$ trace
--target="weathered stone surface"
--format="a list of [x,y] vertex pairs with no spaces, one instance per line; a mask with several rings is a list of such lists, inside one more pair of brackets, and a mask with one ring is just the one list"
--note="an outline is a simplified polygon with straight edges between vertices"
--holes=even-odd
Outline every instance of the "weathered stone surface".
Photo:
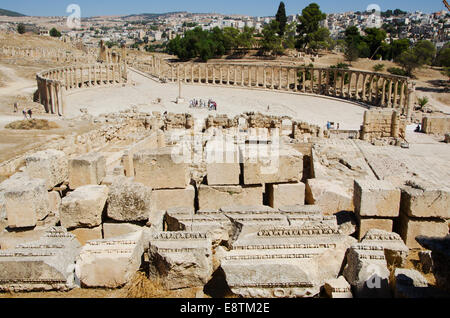
[[129,223],[103,223],[103,231],[104,239],[110,239],[120,237],[137,232],[142,231],[144,227]]
[[103,240],[90,241],[83,247],[76,262],[76,274],[80,281],[82,286],[91,288],[95,287],[104,288],[117,288],[125,285],[140,268],[142,257],[144,250],[142,242],[144,233],[140,231],[118,238]]
[[90,153],[69,160],[69,185],[71,189],[76,189],[79,187],[87,185],[99,185],[102,181],[106,174],[106,160],[104,156],[98,153]]
[[284,184],[273,184],[269,185],[268,190],[269,194],[269,205],[273,208],[278,208],[288,206],[301,205],[305,205],[305,193],[306,187],[304,183],[298,182],[300,183]]
[[243,164],[243,177],[245,185],[250,185],[272,183],[300,182],[303,176],[303,155],[299,152],[288,146],[272,145],[257,144],[255,145],[247,145],[240,147],[240,159]]
[[223,207],[237,205],[246,206],[257,206],[263,204],[263,194],[264,188],[261,186],[212,186],[200,185],[199,190],[199,210],[218,210]]
[[444,291],[450,292],[450,235],[445,236],[444,238],[436,237],[431,237],[421,236],[417,237],[417,242],[419,242],[421,246],[433,252],[431,254],[433,263],[433,267],[432,271],[436,279],[436,286]]
[[355,297],[358,298],[387,298],[391,297],[389,286],[389,281],[390,273],[387,267],[387,263],[384,254],[384,248],[381,246],[368,245],[359,243],[352,246],[347,253],[347,264],[344,270],[344,276],[348,282],[352,285]]
[[336,214],[335,214],[338,227],[342,234],[351,236],[357,232],[358,222],[356,217],[354,213],[352,212],[348,212],[344,211]]
[[26,177],[13,179],[7,181],[7,189],[4,190],[4,195],[6,211],[8,222],[8,226],[11,228],[23,228],[36,226],[38,220],[42,220],[49,214],[49,206],[48,195],[45,180],[41,179],[30,179]]
[[343,276],[338,277],[340,278],[328,280],[325,282],[324,289],[326,293],[326,295],[330,298],[353,298],[353,295],[351,291],[351,287],[350,285]]
[[16,250],[0,251],[0,291],[16,292],[23,291],[36,291],[59,290],[64,291],[75,287],[73,274],[75,259],[79,251],[79,244],[73,235],[69,234],[65,229],[58,227],[52,227],[42,238],[37,241],[17,246]]
[[331,215],[343,211],[354,211],[353,194],[351,190],[346,187],[339,180],[315,179],[308,179],[306,186],[306,203],[308,204],[320,206],[324,214]]
[[64,152],[51,149],[39,152],[38,152],[28,156],[25,158],[26,164],[26,171],[28,175],[32,178],[40,179],[44,179],[46,183],[47,190],[50,190],[57,185],[62,183],[67,180],[68,176],[68,160]]
[[190,182],[190,176],[188,164],[184,163],[182,158],[178,158],[176,154],[172,155],[173,148],[169,147],[155,150],[146,150],[136,153],[133,158],[135,173],[135,181],[141,183],[154,189],[163,189],[186,188]]
[[422,182],[408,182],[406,186],[402,188],[401,213],[413,217],[421,217],[426,218],[435,217],[450,219],[450,189],[446,187],[429,184]]
[[383,180],[355,180],[354,197],[355,212],[361,216],[366,217],[399,217],[401,191],[388,182]]
[[382,230],[388,232],[392,232],[393,230],[393,223],[394,223],[392,219],[374,218],[366,218],[358,217],[358,223],[359,225],[358,230],[358,234],[357,236],[359,240],[362,240],[363,238],[369,230],[375,229]]
[[190,211],[190,214],[194,214],[195,210],[194,204],[195,196],[195,189],[193,186],[189,186],[185,189],[178,189],[156,190],[152,191],[152,211],[159,211],[161,210],[166,211],[172,209],[178,208],[182,208]]
[[48,193],[49,199],[49,211],[59,216],[61,207],[62,200],[60,195],[59,192],[55,191],[52,191]]
[[275,222],[268,222],[257,230],[246,234],[241,233],[238,240],[232,243],[232,250],[225,255],[221,262],[221,266],[225,273],[228,285],[235,294],[245,297],[283,297],[287,298],[294,297],[312,297],[318,294],[326,280],[337,278],[342,268],[346,250],[357,241],[352,238],[339,235],[338,231],[323,223],[313,221],[305,223],[301,226],[271,225]]
[[422,131],[427,134],[434,134],[443,135],[447,133],[450,129],[450,118],[447,116],[427,116],[423,118],[422,125]]
[[401,214],[400,220],[399,233],[406,244],[410,249],[420,249],[420,244],[416,242],[416,237],[421,236],[446,237],[449,233],[448,223],[444,220],[440,219],[434,219],[412,218]]
[[141,221],[147,221],[151,212],[152,198],[152,189],[141,183],[133,182],[132,179],[124,177],[116,177],[109,188],[107,213],[108,217],[116,221],[126,222]]
[[166,222],[168,231],[183,231],[201,233],[206,233],[214,245],[216,246],[222,243],[229,243],[230,239],[234,236],[235,230],[230,220],[225,215],[218,213],[204,213],[193,215],[179,214],[168,211],[166,215],[165,222]]
[[418,271],[410,269],[406,269],[396,268],[393,277],[393,282],[394,294],[396,298],[422,298],[427,295],[428,286],[428,282]]
[[88,241],[97,240],[101,240],[103,237],[102,230],[102,226],[97,226],[99,227],[89,228],[78,228],[68,231],[72,234],[75,235],[76,238],[80,243],[83,247]]
[[238,185],[240,182],[240,165],[238,160],[234,163],[207,163],[207,177],[208,185]]
[[396,267],[403,267],[406,263],[407,258],[409,253],[409,249],[398,234],[375,229],[373,229],[368,231],[361,242],[367,245],[382,246],[384,249],[385,257],[388,265]]
[[6,205],[4,197],[4,194],[2,190],[0,190],[0,221],[2,221],[6,220]]
[[178,289],[192,287],[204,286],[209,280],[212,274],[212,243],[210,238],[205,233],[185,232],[165,232],[154,235],[150,242],[149,250],[150,272],[150,277],[159,277],[167,289]]
[[68,229],[83,227],[95,227],[101,225],[102,219],[102,215],[108,195],[108,189],[106,186],[88,185],[78,188],[63,198],[60,217],[62,226]]

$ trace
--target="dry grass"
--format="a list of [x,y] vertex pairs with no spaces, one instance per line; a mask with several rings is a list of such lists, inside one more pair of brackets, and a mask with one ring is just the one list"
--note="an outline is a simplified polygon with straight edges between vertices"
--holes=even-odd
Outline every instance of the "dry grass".
[[61,128],[56,123],[48,121],[49,120],[39,119],[34,119],[30,120],[25,120],[12,122],[5,126],[6,129],[23,130],[47,130]]

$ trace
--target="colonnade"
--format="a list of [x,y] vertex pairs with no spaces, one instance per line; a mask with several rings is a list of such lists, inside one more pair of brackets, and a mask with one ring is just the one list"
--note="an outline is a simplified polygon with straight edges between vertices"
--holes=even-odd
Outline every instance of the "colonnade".
[[78,66],[73,66],[51,69],[38,73],[36,77],[37,81],[39,100],[44,107],[47,113],[56,114],[62,116],[65,112],[65,94],[70,90],[81,88],[118,84],[127,82],[127,67],[125,63],[122,64],[94,64]]
[[95,56],[80,51],[76,51],[61,49],[37,48],[32,48],[12,47],[8,46],[6,47],[0,47],[0,55],[9,57],[14,58],[25,58],[42,59],[55,60],[61,62],[74,62],[91,63],[95,63]]
[[133,63],[133,67],[165,81],[174,82],[179,81],[190,84],[221,85],[233,87],[252,88],[287,91],[328,96],[359,102],[373,106],[398,109],[410,119],[412,113],[414,86],[406,77],[362,71],[332,68],[313,68],[302,66],[300,67],[248,64],[184,63],[172,64],[155,55],[148,63]]

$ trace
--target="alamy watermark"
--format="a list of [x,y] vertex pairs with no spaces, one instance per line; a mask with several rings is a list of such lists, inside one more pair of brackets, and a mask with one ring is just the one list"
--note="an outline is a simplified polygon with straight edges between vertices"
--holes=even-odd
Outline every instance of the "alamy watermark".
[[66,12],[71,14],[67,17],[67,21],[66,23],[69,28],[74,29],[80,29],[81,27],[81,7],[77,4],[71,4],[67,6],[66,11]]

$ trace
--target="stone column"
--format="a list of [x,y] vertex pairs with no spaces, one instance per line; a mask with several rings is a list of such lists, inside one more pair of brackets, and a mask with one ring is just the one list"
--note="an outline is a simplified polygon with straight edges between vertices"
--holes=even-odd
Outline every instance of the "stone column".
[[209,73],[208,66],[209,65],[205,64],[205,84],[208,85],[209,83]]
[[281,90],[282,88],[282,67],[280,64],[279,73],[279,83],[278,90]]
[[232,69],[232,67],[228,65],[226,68],[227,70],[227,86],[231,85],[230,84],[230,72]]
[[216,83],[215,65],[212,65],[212,84],[215,85]]
[[269,75],[271,78],[270,88],[273,90],[274,90],[274,77],[275,73],[274,75],[275,70],[274,72],[274,67],[270,67],[269,71],[270,73]]
[[392,108],[392,91],[393,81],[391,78],[389,81],[388,101],[388,107],[391,108]]
[[287,81],[286,90],[289,91],[290,89],[290,76],[291,70],[288,66],[288,68],[286,68],[287,76]]
[[391,135],[391,137],[396,138],[400,137],[399,136],[399,117],[397,111],[394,111],[392,117]]
[[399,82],[396,78],[394,89],[394,94],[393,107],[396,108],[398,107],[398,92]]
[[235,65],[233,66],[234,70],[234,86],[237,86],[237,66]]
[[255,67],[256,87],[259,88],[259,68],[260,70],[259,66],[257,66]]
[[408,95],[406,115],[408,120],[411,121],[414,107],[415,99],[415,92],[416,84],[415,82],[411,82],[407,87],[408,91]]
[[362,88],[362,95],[361,97],[362,101],[366,101],[367,96],[366,95],[367,87],[366,89],[366,84],[367,74],[364,73],[363,75]]
[[264,89],[267,89],[267,71],[266,66],[263,66],[263,83]]
[[382,88],[382,95],[379,105],[383,107],[385,106],[386,94],[386,78],[383,77],[382,82],[383,87]]
[[251,73],[252,69],[251,66],[248,66],[248,87],[252,87],[252,77],[251,75],[252,71]]
[[401,84],[400,101],[400,109],[401,107],[403,111],[404,110],[405,102],[405,81],[402,81]]
[[50,90],[51,102],[50,106],[51,112],[51,114],[55,114],[56,105],[56,101],[55,86],[53,82],[50,82],[49,88]]
[[356,73],[356,77],[355,98],[356,100],[360,100],[359,89],[359,85],[360,73],[358,72]]
[[298,68],[294,68],[294,91],[297,92],[298,92]]
[[345,79],[345,71],[341,71],[340,74],[341,72],[341,80],[340,95],[341,97],[345,97],[344,91]]
[[349,78],[348,89],[348,98],[351,99],[352,97],[351,87],[352,81],[353,73],[352,71],[348,71]]
[[223,68],[224,67],[220,66],[220,78],[219,85],[222,85],[223,83]]
[[333,70],[334,74],[334,89],[333,96],[337,96],[338,95],[337,92],[337,87],[338,77],[338,73],[336,69]]
[[369,92],[368,101],[371,102],[372,102],[373,96],[373,83],[374,75],[371,75],[369,81],[370,81],[369,84]]
[[325,95],[329,95],[330,83],[330,70],[328,69],[326,69],[326,80]]
[[244,70],[244,66],[241,66],[241,86],[244,86],[244,75],[245,77]]
[[320,69],[318,69],[318,86],[319,84],[318,93],[320,95],[322,95],[322,70]]

